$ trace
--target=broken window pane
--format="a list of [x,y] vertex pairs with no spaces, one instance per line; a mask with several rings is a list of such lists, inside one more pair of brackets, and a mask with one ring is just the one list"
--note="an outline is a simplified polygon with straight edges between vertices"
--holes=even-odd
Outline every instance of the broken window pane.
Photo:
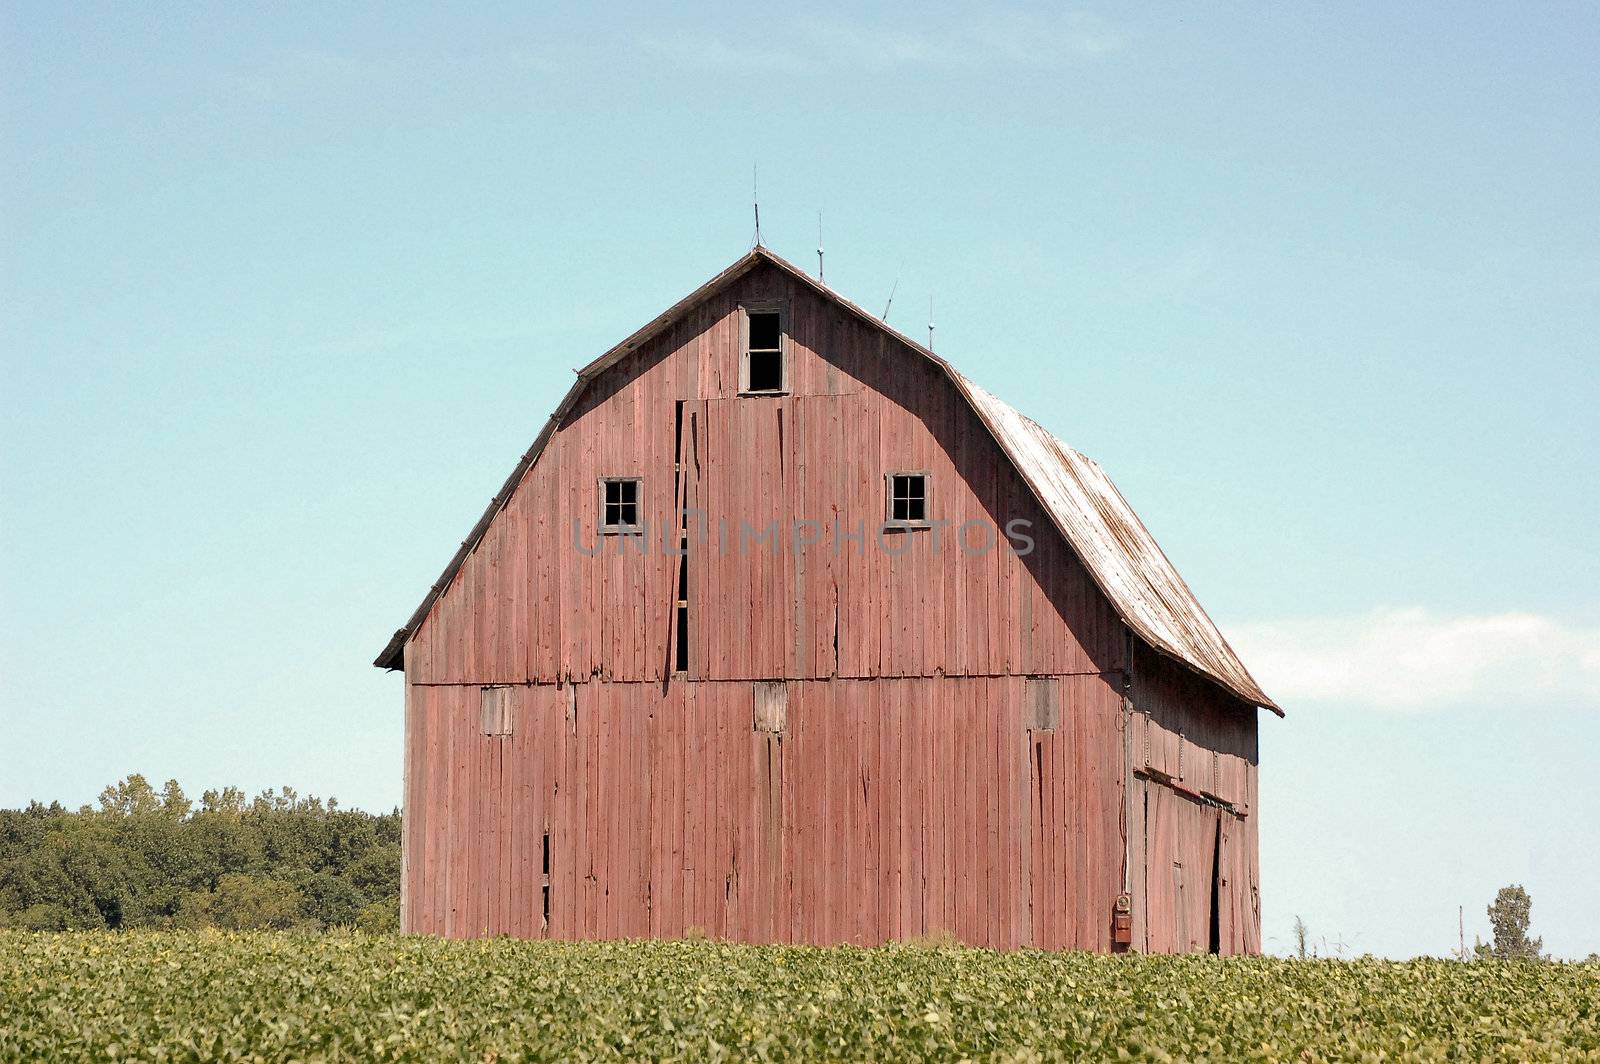
[[779,348],[781,335],[780,316],[777,312],[750,312],[749,316],[749,349],[753,351],[758,350],[775,350]]
[[748,380],[748,390],[753,392],[762,391],[781,391],[783,387],[782,356],[780,351],[757,351],[753,350],[749,353]]

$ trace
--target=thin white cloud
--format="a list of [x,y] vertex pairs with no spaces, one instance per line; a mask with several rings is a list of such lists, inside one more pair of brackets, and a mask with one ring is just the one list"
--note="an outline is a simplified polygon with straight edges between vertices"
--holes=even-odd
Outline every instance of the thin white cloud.
[[1449,616],[1418,607],[1381,609],[1362,615],[1248,624],[1229,629],[1229,639],[1258,680],[1275,699],[1288,706],[1300,702],[1338,703],[1402,710],[1426,710],[1452,706],[1504,704],[1513,709],[1535,702],[1550,705],[1600,705],[1600,628],[1576,626],[1543,615],[1521,612]]
[[692,68],[756,72],[811,73],[849,68],[889,69],[913,67],[972,69],[998,66],[1052,68],[1116,53],[1127,46],[1126,35],[1102,19],[1084,11],[1041,16],[1028,13],[989,12],[959,22],[922,26],[908,20],[886,23],[836,17],[800,17],[789,20],[780,30],[738,35],[692,30],[642,35],[637,42],[645,55]]

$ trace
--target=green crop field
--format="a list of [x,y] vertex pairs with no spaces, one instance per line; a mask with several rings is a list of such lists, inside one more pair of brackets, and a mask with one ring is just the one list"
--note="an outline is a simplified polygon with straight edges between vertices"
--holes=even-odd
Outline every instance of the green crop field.
[[732,946],[710,942],[552,943],[265,933],[0,933],[0,1060],[81,1061],[347,1060],[434,1061],[665,1059],[804,1061],[865,1060],[1243,1059],[1248,1060],[1600,1060],[1600,965],[1121,957],[898,946],[875,949]]

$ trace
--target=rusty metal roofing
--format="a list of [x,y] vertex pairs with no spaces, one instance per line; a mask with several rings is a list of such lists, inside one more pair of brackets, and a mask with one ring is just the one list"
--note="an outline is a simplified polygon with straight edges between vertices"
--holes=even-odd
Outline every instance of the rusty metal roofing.
[[407,623],[395,633],[373,664],[384,669],[402,668],[404,644],[417,629],[570,410],[593,379],[669,327],[686,312],[760,263],[768,263],[862,320],[882,330],[941,368],[970,403],[1130,630],[1158,652],[1168,655],[1249,703],[1283,713],[1258,686],[1155,541],[1099,466],[959,373],[941,357],[766,248],[758,246],[580,371],[574,384]]
[[1062,442],[1044,428],[961,375],[954,374],[978,412],[1125,623],[1152,648],[1174,658],[1251,703],[1283,714],[1258,686],[1157,543],[1099,464]]

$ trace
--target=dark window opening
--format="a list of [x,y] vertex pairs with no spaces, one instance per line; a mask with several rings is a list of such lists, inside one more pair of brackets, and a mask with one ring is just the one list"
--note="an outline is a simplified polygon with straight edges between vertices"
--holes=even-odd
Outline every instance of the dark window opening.
[[747,311],[746,381],[744,389],[748,392],[779,392],[784,390],[783,340],[781,314],[777,311]]
[[679,604],[676,613],[676,641],[675,672],[688,672],[688,612],[686,604]]
[[751,392],[781,391],[783,387],[782,360],[781,351],[756,351],[752,350],[749,355],[749,382],[747,390]]
[[921,474],[891,474],[890,479],[890,498],[889,517],[892,522],[923,522],[927,520],[927,493],[926,476]]
[[639,526],[639,479],[604,479],[602,490],[602,529],[609,531],[636,530]]
[[749,312],[750,350],[775,350],[779,348],[781,337],[781,326],[779,313],[775,311]]

